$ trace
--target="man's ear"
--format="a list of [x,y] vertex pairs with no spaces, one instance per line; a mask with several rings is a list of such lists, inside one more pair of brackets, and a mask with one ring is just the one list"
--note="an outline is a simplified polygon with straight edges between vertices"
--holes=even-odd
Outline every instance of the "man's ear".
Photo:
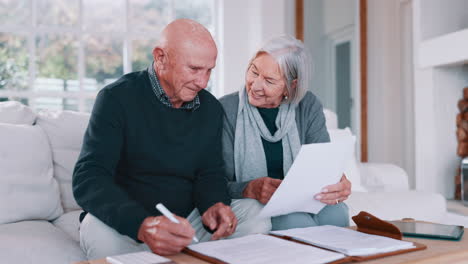
[[164,69],[164,68],[166,65],[167,61],[167,57],[165,51],[161,48],[156,46],[153,50],[153,56],[155,64],[157,69]]

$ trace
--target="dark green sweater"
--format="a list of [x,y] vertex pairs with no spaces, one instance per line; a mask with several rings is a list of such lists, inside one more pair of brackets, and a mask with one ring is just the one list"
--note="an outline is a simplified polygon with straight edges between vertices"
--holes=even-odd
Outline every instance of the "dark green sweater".
[[185,217],[196,207],[202,214],[215,203],[222,202],[229,205],[230,200],[224,175],[221,147],[221,140],[223,109],[214,96],[203,90],[199,92],[200,107],[194,111],[170,108],[162,104],[153,93],[147,72],[143,71],[128,74],[101,90],[98,94],[84,138],[82,149],[73,174],[73,190],[75,198],[82,208],[122,234],[127,235],[136,240],[139,226],[147,216],[161,215],[154,207],[160,201],[175,214]]
[[[270,142],[262,138],[262,143],[264,150],[266,159],[268,175],[269,177],[279,179],[284,179],[283,162],[283,153],[282,140],[275,142]],[[276,118],[279,112],[279,108],[257,108],[266,126],[272,135],[277,131],[276,122]]]

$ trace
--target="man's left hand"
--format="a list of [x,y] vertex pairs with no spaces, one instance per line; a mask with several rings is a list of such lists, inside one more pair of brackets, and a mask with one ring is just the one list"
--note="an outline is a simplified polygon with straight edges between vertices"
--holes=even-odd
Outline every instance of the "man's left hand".
[[343,174],[339,183],[330,185],[323,188],[321,193],[315,195],[315,199],[320,201],[329,205],[334,205],[344,201],[348,198],[351,193],[351,182],[347,179],[345,175]]
[[214,234],[212,235],[211,239],[216,240],[220,238],[227,237],[233,234],[236,228],[237,224],[237,219],[231,208],[231,207],[219,202],[209,208],[202,216],[202,220],[203,224],[212,230],[216,230]]

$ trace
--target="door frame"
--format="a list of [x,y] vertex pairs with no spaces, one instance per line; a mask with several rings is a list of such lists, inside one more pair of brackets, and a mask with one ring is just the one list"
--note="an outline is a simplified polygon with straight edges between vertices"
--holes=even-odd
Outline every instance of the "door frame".
[[337,91],[336,82],[336,47],[340,44],[348,42],[350,43],[350,65],[351,70],[350,74],[351,78],[351,84],[350,84],[352,104],[351,123],[351,128],[354,134],[360,134],[360,113],[359,109],[360,99],[360,94],[357,88],[358,87],[357,78],[358,71],[357,67],[352,67],[357,64],[357,59],[356,40],[354,26],[347,26],[326,35],[325,57],[325,61],[330,63],[327,64],[329,76],[326,76],[326,94],[327,98],[331,98],[332,101],[328,102],[331,107],[335,112],[337,111],[336,100]]
[[[360,137],[358,137],[361,162],[368,162],[368,133],[367,110],[367,0],[356,0],[358,8],[357,29],[359,37],[355,38],[359,40],[359,47],[356,60],[354,61],[359,62],[359,78],[355,82],[360,84],[355,87],[359,88],[360,94],[359,99],[360,111],[359,115],[360,125]],[[295,0],[295,12],[296,36],[299,40],[304,41],[304,0]]]

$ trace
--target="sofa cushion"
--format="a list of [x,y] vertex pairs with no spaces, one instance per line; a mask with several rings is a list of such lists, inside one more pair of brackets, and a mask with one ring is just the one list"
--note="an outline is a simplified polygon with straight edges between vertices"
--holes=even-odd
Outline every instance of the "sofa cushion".
[[78,242],[80,241],[79,234],[79,230],[80,224],[79,217],[83,210],[74,210],[76,211],[71,211],[64,214],[52,222],[54,226],[60,229],[70,236],[72,239]]
[[36,114],[29,107],[24,105],[19,102],[15,101],[7,101],[5,102],[0,102],[0,123],[17,124],[21,124],[30,125],[34,124],[36,118]]
[[323,110],[326,121],[326,126],[328,130],[333,129],[337,129],[338,127],[338,122],[336,113],[328,109],[324,108]]
[[401,168],[393,164],[385,163],[375,163],[367,162],[365,163],[360,163],[361,182],[364,187],[369,191],[373,192],[394,191],[398,191],[409,190],[408,177],[407,173]]
[[47,135],[51,145],[53,156],[54,177],[56,178],[59,184],[63,206],[66,212],[80,209],[75,200],[72,191],[72,175],[74,167],[80,153],[85,130],[88,124],[90,115],[86,113],[75,112],[71,111],[42,111],[38,113],[37,125],[43,128]]
[[56,264],[73,263],[77,261],[81,261],[86,259],[85,255],[81,249],[79,243],[73,240],[66,234],[46,221],[24,221],[22,222],[0,225],[0,249],[1,263],[18,263],[22,264],[31,263],[39,263]]
[[438,222],[446,215],[446,201],[442,194],[418,191],[397,191],[395,192],[353,192],[345,203],[349,206],[349,217],[353,216],[357,214],[361,211],[365,211],[372,214],[377,217],[384,220],[399,220],[403,218],[411,218],[423,221]]
[[[352,183],[352,191],[366,191],[366,188],[362,186],[361,181],[361,177],[356,157],[355,147],[353,151],[348,158],[347,164],[344,172],[349,181]],[[328,131],[330,136],[330,140],[332,141],[350,138],[355,142],[355,138],[352,134],[349,128],[343,129],[329,129]]]
[[37,126],[4,124],[0,122],[0,213],[0,224],[24,220],[39,219],[51,220],[56,218],[62,214],[63,210],[60,201],[60,196],[57,182],[53,177],[52,157],[47,137],[41,128]]

